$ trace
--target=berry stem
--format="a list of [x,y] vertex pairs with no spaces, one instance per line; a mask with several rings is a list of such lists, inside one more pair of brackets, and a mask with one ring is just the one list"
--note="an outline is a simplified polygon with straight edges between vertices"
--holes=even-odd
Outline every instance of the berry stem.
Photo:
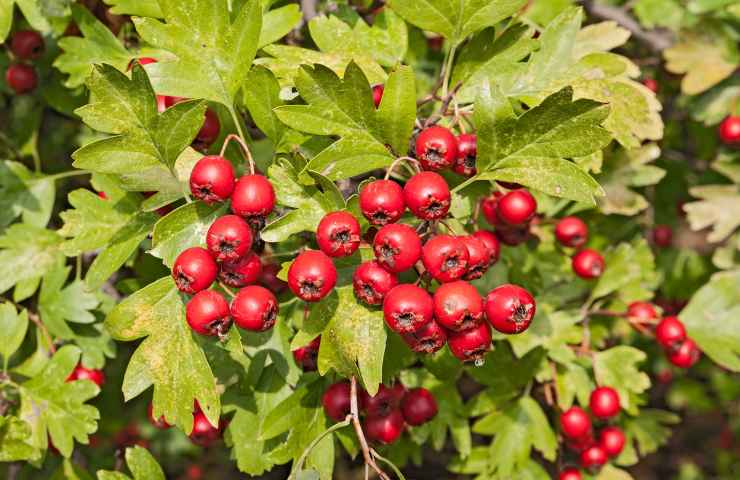
[[416,167],[418,171],[422,171],[419,163],[416,159],[406,156],[402,156],[395,159],[388,168],[384,180],[388,180],[394,168],[402,161],[406,161],[412,164]]
[[234,134],[229,134],[225,139],[220,152],[220,156],[223,157],[226,149],[228,145],[231,140],[235,140],[241,146],[242,150],[246,157],[248,161],[250,169],[250,173],[253,175],[255,174],[255,170],[254,161],[250,150],[241,136]]
[[311,452],[318,444],[322,440],[327,436],[340,429],[350,425],[353,416],[349,413],[344,420],[331,426],[311,442],[296,463],[293,471],[287,480],[295,479],[297,474],[301,472],[304,464],[308,456]]
[[361,447],[366,465],[369,465],[379,476],[382,480],[390,480],[390,477],[381,469],[377,465],[371,453],[360,422],[358,405],[357,384],[356,376],[351,376],[351,383],[350,408],[350,413],[356,434]]
[[231,297],[233,298],[236,296],[235,295],[231,289],[222,282],[220,280],[218,283],[221,288]]

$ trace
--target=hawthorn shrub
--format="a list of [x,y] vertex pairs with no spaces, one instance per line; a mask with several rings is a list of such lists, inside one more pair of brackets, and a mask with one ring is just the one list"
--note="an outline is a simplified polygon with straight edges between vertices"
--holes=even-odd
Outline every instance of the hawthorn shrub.
[[300,479],[361,478],[434,478],[599,480],[737,478],[740,462],[737,447],[740,352],[740,50],[740,4],[736,1],[390,0],[386,1],[188,0],[8,1],[0,4],[2,90],[0,192],[0,454],[6,478],[133,479],[258,477]]

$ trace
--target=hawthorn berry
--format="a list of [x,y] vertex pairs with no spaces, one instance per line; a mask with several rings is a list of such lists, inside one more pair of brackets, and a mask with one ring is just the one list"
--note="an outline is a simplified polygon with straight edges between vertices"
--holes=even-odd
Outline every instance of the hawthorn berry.
[[209,288],[216,278],[218,270],[218,266],[208,250],[200,247],[192,247],[182,251],[175,261],[172,270],[172,275],[178,289],[184,293],[193,294],[205,289]]
[[567,438],[565,444],[569,449],[575,452],[580,453],[595,443],[593,436],[593,432],[589,430],[589,432],[586,436],[573,439]]
[[441,349],[447,342],[447,331],[434,320],[425,324],[416,331],[410,333],[402,334],[402,338],[412,351],[419,353],[431,354]]
[[91,369],[84,367],[80,362],[74,369],[67,378],[66,381],[70,382],[78,380],[89,380],[95,383],[98,387],[102,387],[105,382],[105,375],[103,371],[99,369]]
[[403,214],[406,207],[404,199],[404,193],[402,187],[396,182],[389,180],[376,180],[362,187],[359,196],[359,202],[360,208],[364,216],[371,224],[380,226],[395,222],[399,220]]
[[220,122],[216,112],[207,107],[204,118],[204,122],[196,137],[196,141],[208,147],[217,139],[220,131]]
[[274,294],[264,287],[257,285],[251,285],[241,289],[233,299],[230,306],[230,312],[234,322],[239,327],[248,330],[260,332],[265,331],[273,327],[277,319],[279,307],[278,302]]
[[668,351],[668,359],[674,366],[686,369],[697,363],[701,355],[701,352],[692,339],[687,338],[673,348]]
[[598,445],[593,445],[583,450],[580,456],[580,463],[583,468],[589,470],[595,470],[603,466],[608,461],[608,457],[604,449]]
[[672,242],[673,231],[671,227],[667,225],[657,225],[653,228],[652,235],[653,241],[656,246],[662,248],[667,248],[671,246]]
[[450,332],[448,338],[448,344],[451,351],[454,356],[464,362],[473,362],[477,365],[481,363],[486,353],[490,350],[491,342],[491,335],[490,328],[486,322],[482,322],[473,328],[464,331],[456,332]]
[[399,409],[391,411],[388,415],[382,416],[367,416],[363,424],[365,433],[368,439],[383,444],[390,444],[395,442],[400,436],[404,429],[404,419]]
[[529,237],[529,225],[525,223],[525,225],[517,227],[516,226],[498,225],[495,230],[495,233],[500,242],[510,246],[516,246],[525,242],[526,242]]
[[308,344],[304,346],[292,351],[292,354],[296,363],[304,372],[315,371],[317,368],[318,355],[320,346],[321,336],[318,336]]
[[477,145],[477,138],[475,134],[462,134],[457,137],[458,146],[458,150],[453,169],[458,174],[469,177],[475,175],[477,171],[476,167]]
[[147,416],[149,421],[155,428],[160,429],[168,429],[172,427],[166,420],[164,415],[160,415],[159,419],[155,419],[153,413],[153,406],[151,402],[147,405]]
[[662,319],[655,328],[655,337],[657,342],[663,347],[667,349],[671,349],[682,342],[686,339],[686,331],[682,322],[675,316],[667,316]]
[[621,409],[619,396],[616,390],[610,387],[598,387],[591,392],[589,403],[589,407],[593,416],[601,420],[605,420],[617,416]]
[[584,222],[578,217],[571,216],[565,217],[558,221],[555,228],[555,234],[556,238],[561,245],[568,247],[578,248],[585,244],[588,238],[588,228]]
[[437,235],[431,239],[423,246],[421,256],[424,266],[429,274],[435,279],[442,283],[449,282],[459,279],[466,273],[469,259],[469,254],[465,244],[459,238],[448,235]]
[[487,230],[477,230],[471,235],[481,241],[488,250],[489,254],[489,266],[494,265],[498,261],[500,254],[500,244],[499,240],[494,233]]
[[607,426],[599,432],[599,444],[609,457],[615,457],[619,455],[623,449],[626,441],[625,436],[621,429],[615,426]]
[[495,288],[487,295],[485,303],[485,312],[490,323],[497,331],[508,334],[516,334],[527,330],[536,312],[536,303],[532,295],[525,289],[519,286],[511,284],[506,284]]
[[583,249],[576,253],[572,258],[572,268],[576,275],[587,280],[594,279],[600,277],[604,270],[605,266],[604,260],[600,253],[592,249]]
[[259,283],[277,294],[281,293],[288,288],[288,283],[279,278],[278,275],[281,270],[281,266],[275,263],[268,263],[262,267],[261,272],[258,278]]
[[233,167],[230,161],[220,155],[203,156],[195,165],[191,173],[189,182],[191,192],[195,198],[202,200],[209,204],[217,202],[222,202],[229,198],[234,190],[235,184],[235,179]]
[[474,327],[483,320],[483,300],[475,287],[465,281],[454,281],[440,286],[435,292],[433,297],[434,303],[434,317],[436,321],[446,328],[455,331],[465,330]]
[[473,280],[481,277],[488,269],[491,264],[491,249],[486,245],[475,235],[458,237],[460,241],[464,244],[468,252],[468,267],[462,279]]
[[23,64],[10,64],[6,71],[6,82],[11,89],[17,94],[25,94],[35,89],[37,85],[38,79],[37,75],[33,67]]
[[506,193],[498,200],[497,207],[498,218],[508,225],[522,225],[528,222],[534,217],[537,207],[537,203],[534,197],[527,190],[521,189],[517,189]]
[[360,401],[362,408],[369,416],[385,416],[398,409],[405,394],[405,389],[401,383],[397,382],[392,387],[388,387],[381,383],[375,396],[370,396],[366,391],[362,390]]
[[421,239],[414,229],[407,225],[403,224],[390,224],[382,227],[376,234],[373,243],[373,249],[378,263],[384,268],[393,273],[398,273],[406,270],[410,268],[420,259],[422,252]]
[[424,289],[412,284],[400,284],[389,291],[386,295],[383,301],[383,310],[386,323],[390,329],[398,333],[410,333],[418,330],[424,325],[432,320],[434,309],[434,303],[432,298]]
[[720,140],[727,145],[735,145],[740,143],[740,115],[729,115],[720,123],[719,130]]
[[227,302],[221,294],[212,290],[202,290],[194,295],[188,302],[186,306],[186,320],[190,327],[197,333],[202,335],[211,336],[217,335],[220,337],[226,334],[231,324],[231,320],[229,306]]
[[442,176],[434,172],[419,172],[409,179],[403,189],[404,199],[405,203],[414,215],[418,218],[425,220],[437,220],[445,217],[449,211],[451,199],[451,194],[447,183]]
[[248,252],[246,255],[234,261],[226,261],[220,264],[218,276],[219,280],[229,286],[240,288],[257,282],[261,275],[263,268],[259,257],[253,252]]
[[220,428],[212,425],[200,408],[197,408],[193,415],[193,428],[189,437],[194,444],[204,447],[208,447],[210,446],[219,439],[221,432]]
[[493,227],[501,223],[498,216],[498,201],[504,195],[496,190],[486,197],[483,198],[480,203],[480,209],[488,223]]
[[580,472],[577,468],[572,467],[568,467],[561,471],[558,476],[558,480],[582,480],[582,476]]
[[360,225],[356,218],[350,213],[345,211],[336,211],[328,214],[323,217],[318,226],[316,234],[317,242],[322,252],[331,257],[340,257],[352,255],[359,247],[361,238],[361,230]]
[[420,132],[416,139],[415,146],[415,153],[421,164],[423,169],[436,171],[451,167],[454,163],[457,156],[458,150],[457,140],[450,130],[444,127],[436,125],[425,129]]
[[13,34],[11,41],[10,48],[14,55],[23,60],[30,60],[39,58],[43,54],[44,48],[44,41],[42,36],[37,31],[31,30],[19,30]]
[[258,174],[251,174],[240,177],[236,183],[231,198],[231,210],[235,214],[246,218],[252,224],[258,224],[262,222],[266,216],[270,214],[274,208],[276,201],[274,189],[270,181],[262,175]]
[[378,305],[382,304],[384,298],[387,293],[398,284],[398,280],[395,274],[390,272],[384,268],[376,261],[368,261],[362,263],[355,271],[353,275],[353,286],[355,294],[362,301],[370,305]]
[[657,81],[655,79],[651,78],[645,78],[642,82],[642,84],[652,92],[657,94],[659,89],[659,85]]
[[584,410],[577,406],[572,406],[560,416],[560,424],[563,435],[570,439],[579,439],[589,437],[591,433],[592,426],[591,421],[588,415]]
[[424,388],[420,387],[409,390],[404,397],[401,408],[404,420],[408,424],[414,426],[419,426],[433,419],[438,414],[438,407],[435,399],[431,392]]
[[372,86],[372,90],[373,102],[375,107],[378,108],[381,102],[384,91],[384,85],[380,84],[379,84]]
[[315,302],[320,300],[326,296],[332,290],[336,283],[337,277],[337,272],[335,267],[331,260],[327,255],[320,251],[314,250],[306,250],[300,253],[291,265],[288,272],[288,286],[295,295],[303,300],[310,302]]
[[344,381],[335,383],[328,387],[322,397],[322,404],[325,412],[328,417],[337,422],[344,420],[346,416],[350,413],[351,407],[351,386],[349,382]]
[[252,233],[249,224],[243,219],[236,215],[224,215],[214,221],[207,232],[206,239],[206,243],[209,251],[216,261],[234,261],[240,259],[248,253],[252,245]]
[[658,317],[658,314],[652,304],[647,302],[637,301],[632,303],[628,306],[627,313],[628,317],[643,323],[652,321]]

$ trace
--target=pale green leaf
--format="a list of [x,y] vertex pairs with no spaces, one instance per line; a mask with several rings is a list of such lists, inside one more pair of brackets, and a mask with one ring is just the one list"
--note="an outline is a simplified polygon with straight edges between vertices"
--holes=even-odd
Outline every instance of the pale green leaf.
[[647,390],[650,386],[650,379],[647,374],[639,370],[638,365],[646,360],[647,355],[637,348],[622,345],[595,353],[593,367],[596,379],[598,385],[612,387],[618,392],[621,407],[630,412],[637,412],[636,396]]
[[0,293],[4,292],[17,283],[44,275],[62,260],[63,255],[60,249],[61,238],[54,231],[41,229],[27,224],[14,224],[6,230],[0,240]]
[[31,172],[21,163],[7,160],[0,163],[0,226],[6,226],[19,216],[22,216],[23,222],[42,228],[46,226],[51,216],[56,191],[53,178],[40,174]]
[[28,326],[28,313],[24,308],[19,315],[14,305],[10,302],[0,303],[0,330],[2,337],[0,337],[0,354],[3,358],[4,366],[8,364],[9,357],[15,353],[22,343],[25,337]]

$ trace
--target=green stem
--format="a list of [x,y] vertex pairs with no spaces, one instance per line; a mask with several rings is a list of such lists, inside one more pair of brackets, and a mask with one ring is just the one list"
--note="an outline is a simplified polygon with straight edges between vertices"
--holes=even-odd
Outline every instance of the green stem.
[[454,60],[454,56],[456,51],[457,45],[453,45],[448,51],[446,55],[444,67],[444,73],[442,89],[442,97],[445,98],[448,94],[450,76],[451,76],[452,65]]
[[49,180],[47,179],[56,180],[75,176],[86,175],[91,174],[91,172],[86,170],[72,170],[70,171],[62,172],[37,179],[38,181],[43,180]]
[[288,480],[294,479],[296,474],[301,471],[308,456],[318,443],[327,436],[340,429],[350,425],[352,417],[349,415],[341,422],[337,423],[330,427],[315,439],[312,442],[302,454],[296,463],[295,469],[291,474]]
[[376,459],[381,461],[387,464],[394,472],[400,480],[406,480],[405,476],[404,476],[400,470],[394,463],[378,454],[377,450],[372,449],[371,452]]

